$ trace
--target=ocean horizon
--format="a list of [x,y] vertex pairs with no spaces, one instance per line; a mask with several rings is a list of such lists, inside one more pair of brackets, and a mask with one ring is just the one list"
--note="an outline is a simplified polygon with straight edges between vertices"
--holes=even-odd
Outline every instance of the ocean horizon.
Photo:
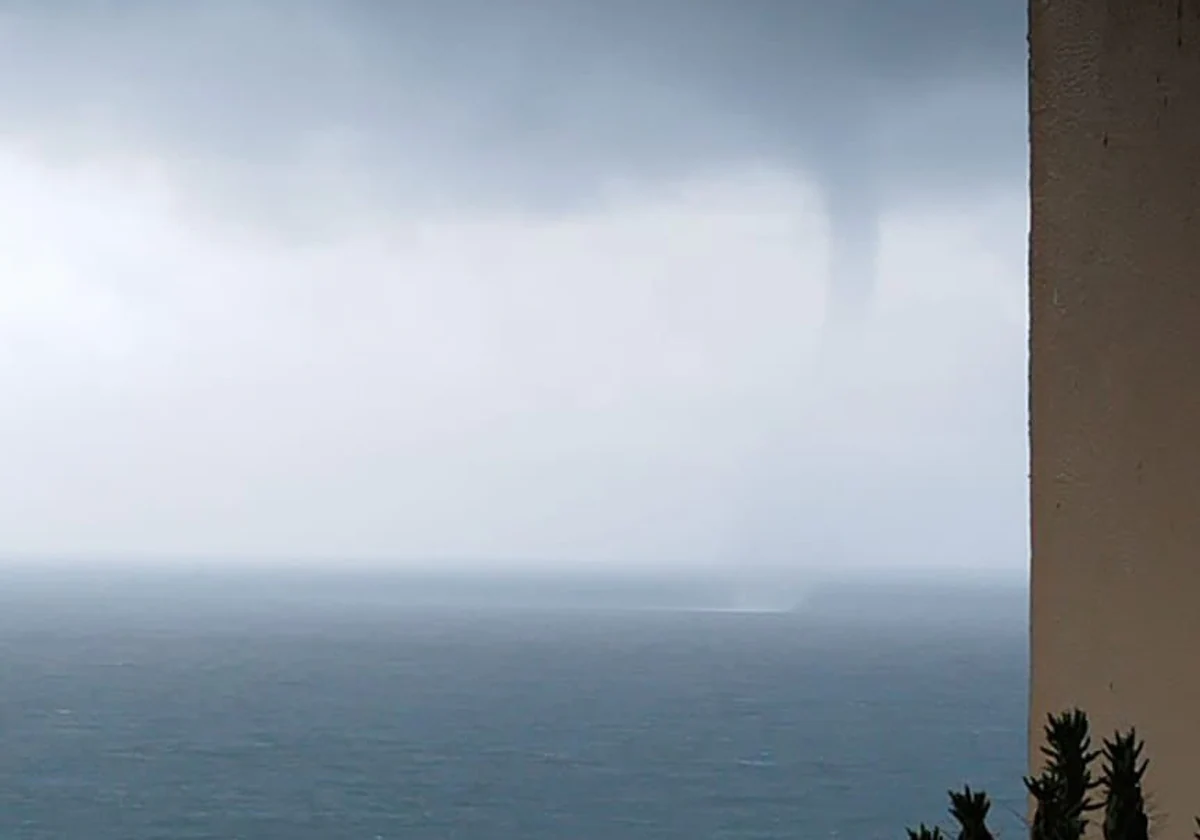
[[5,748],[0,753],[0,828],[13,837],[100,840],[329,840],[549,838],[902,838],[906,825],[946,821],[946,790],[968,783],[993,794],[994,827],[1009,837],[1022,828],[1028,667],[1023,589],[966,584],[852,582],[815,588],[796,610],[713,603],[713,589],[644,587],[638,603],[635,583],[609,580],[608,588],[512,580],[510,589],[384,575],[192,574],[30,572],[0,568],[0,661]]

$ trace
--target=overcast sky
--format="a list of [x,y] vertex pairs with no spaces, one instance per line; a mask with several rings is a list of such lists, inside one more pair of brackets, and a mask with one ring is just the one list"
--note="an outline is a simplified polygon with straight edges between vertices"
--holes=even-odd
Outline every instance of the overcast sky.
[[184,555],[597,565],[945,566],[1018,572],[1026,567],[1025,8],[1021,0],[437,0],[0,2],[0,553]]

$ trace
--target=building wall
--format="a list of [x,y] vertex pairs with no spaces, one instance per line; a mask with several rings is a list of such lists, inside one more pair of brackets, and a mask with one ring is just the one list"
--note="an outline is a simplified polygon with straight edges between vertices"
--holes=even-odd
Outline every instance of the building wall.
[[1150,799],[1159,839],[1191,838],[1200,809],[1200,0],[1030,0],[1031,226],[1032,667],[1031,738],[1034,761],[1046,713],[1077,705],[1089,712],[1102,734],[1134,723],[1148,741]]

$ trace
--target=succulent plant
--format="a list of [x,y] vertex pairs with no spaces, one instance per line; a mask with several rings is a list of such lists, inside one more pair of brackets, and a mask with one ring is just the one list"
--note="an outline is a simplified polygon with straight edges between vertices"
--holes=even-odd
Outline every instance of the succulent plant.
[[1030,834],[1032,840],[1081,840],[1089,823],[1085,815],[1098,807],[1090,798],[1090,792],[1099,785],[1092,775],[1091,767],[1100,753],[1091,749],[1090,729],[1087,717],[1081,710],[1075,709],[1056,715],[1049,715],[1045,730],[1045,745],[1040,749],[1047,761],[1039,776],[1024,778],[1026,787],[1036,803]]
[[984,791],[973,791],[968,785],[961,792],[949,791],[951,804],[950,813],[960,826],[958,840],[995,840],[986,823],[991,806],[991,802]]
[[1114,739],[1103,742],[1104,767],[1101,783],[1105,796],[1105,813],[1103,825],[1104,840],[1148,840],[1149,825],[1142,783],[1149,761],[1143,758],[1144,742],[1137,738],[1136,731],[1131,728],[1127,733],[1115,733]]
[[[1102,832],[1104,840],[1149,840],[1150,821],[1147,812],[1143,783],[1148,764],[1143,755],[1145,745],[1132,728],[1124,733],[1117,731],[1111,740],[1105,739],[1099,751],[1092,751],[1088,717],[1077,709],[1049,717],[1045,729],[1045,746],[1040,750],[1047,760],[1039,775],[1024,777],[1025,786],[1036,802],[1030,829],[1030,840],[1082,840],[1088,825],[1087,813],[1103,808]],[[961,827],[956,840],[995,840],[986,823],[991,804],[985,792],[972,790],[968,785],[960,792],[950,791],[950,814]],[[908,840],[948,840],[942,829],[922,824],[916,829],[907,829]],[[1092,768],[1097,758],[1103,758],[1100,779],[1093,778]],[[1103,799],[1099,803],[1093,800],[1090,793],[1097,788],[1103,789]],[[1200,817],[1195,817],[1194,840],[1200,840]]]

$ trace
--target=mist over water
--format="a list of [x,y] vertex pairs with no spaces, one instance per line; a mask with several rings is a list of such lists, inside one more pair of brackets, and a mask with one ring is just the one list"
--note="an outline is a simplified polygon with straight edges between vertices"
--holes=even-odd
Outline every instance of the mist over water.
[[961,623],[970,619],[986,624],[1021,626],[1026,618],[1025,584],[1018,576],[949,576],[942,574],[799,574],[786,568],[628,571],[537,568],[527,570],[421,567],[405,569],[337,564],[303,564],[289,568],[178,561],[158,564],[106,563],[0,564],[0,625],[51,625],[77,617],[138,621],[212,621],[218,614],[266,626],[274,619],[360,610],[382,618],[429,611],[471,612],[548,611],[565,614],[594,612],[717,611],[776,614],[799,620],[814,618],[863,623]]

